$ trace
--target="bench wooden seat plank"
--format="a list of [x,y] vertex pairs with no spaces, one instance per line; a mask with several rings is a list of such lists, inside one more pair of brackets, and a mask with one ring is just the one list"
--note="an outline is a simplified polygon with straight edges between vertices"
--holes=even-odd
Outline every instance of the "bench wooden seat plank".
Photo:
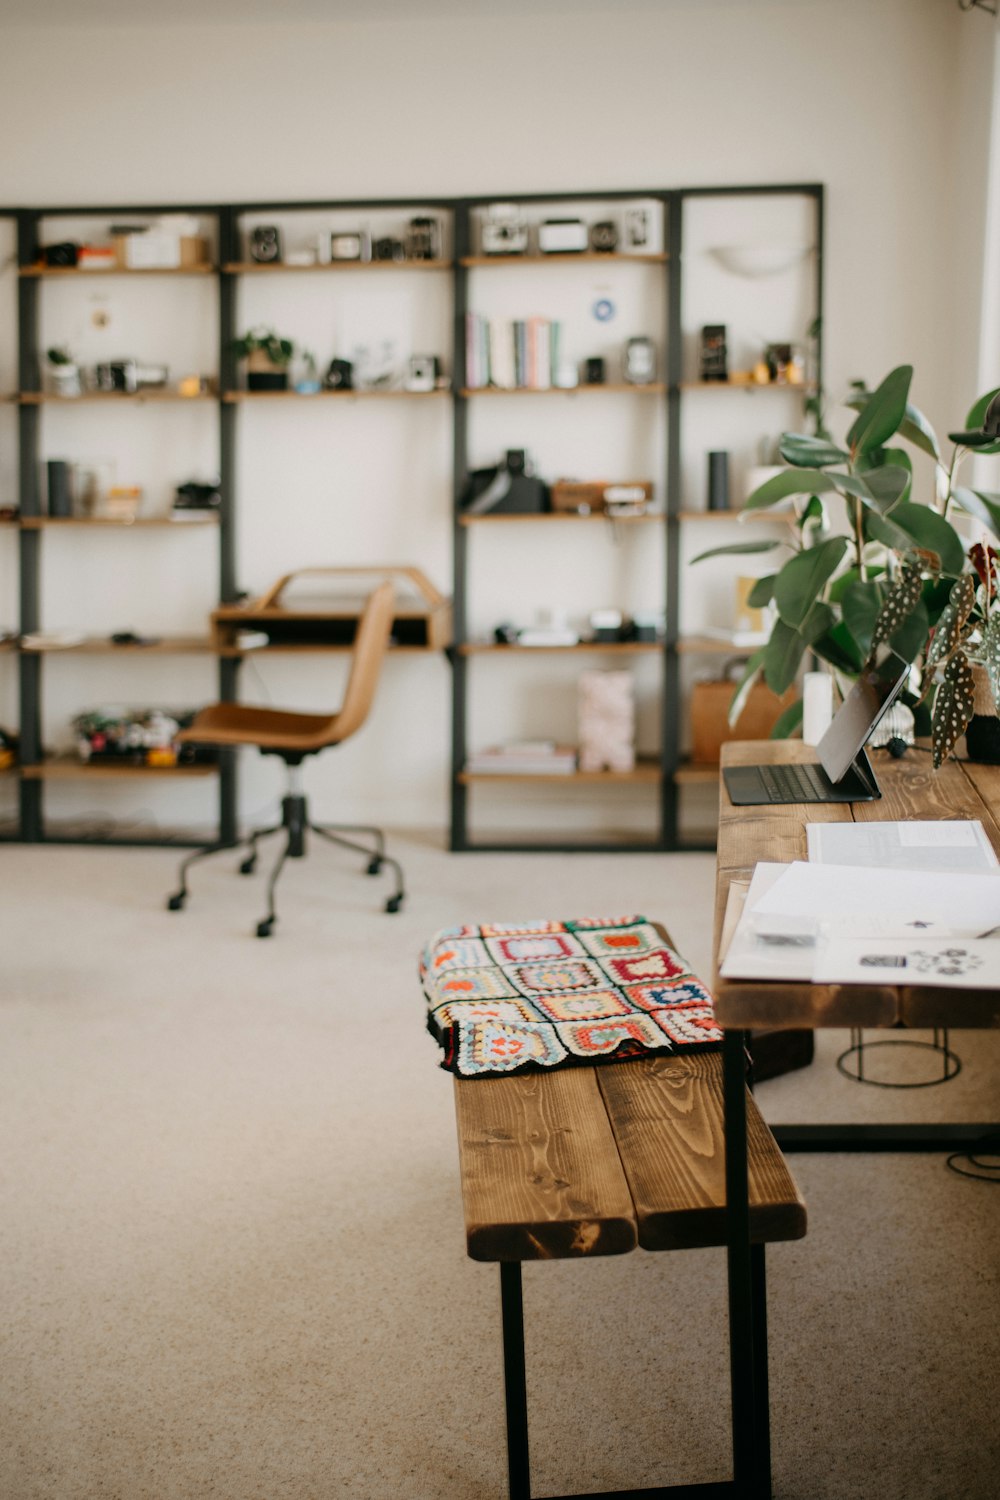
[[477,1260],[502,1262],[619,1254],[631,1251],[637,1244],[637,1226],[632,1201],[593,1068],[571,1068],[553,1072],[471,1080],[455,1079],[455,1099],[468,1255]]
[[[602,1067],[596,1071],[635,1206],[640,1247],[653,1251],[725,1245],[726,1241],[722,1059],[718,1052],[679,1056],[658,1056]],[[806,1234],[806,1209],[781,1153],[749,1094],[747,1115],[751,1240],[758,1243],[799,1239]]]

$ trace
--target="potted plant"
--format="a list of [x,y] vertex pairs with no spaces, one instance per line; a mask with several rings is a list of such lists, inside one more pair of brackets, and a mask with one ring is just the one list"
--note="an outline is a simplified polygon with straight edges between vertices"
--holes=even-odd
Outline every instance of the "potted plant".
[[288,380],[288,368],[294,352],[294,344],[289,340],[278,336],[273,330],[265,328],[254,328],[233,343],[233,350],[240,357],[246,359],[247,377],[247,389],[253,391],[287,390]]
[[[780,695],[795,682],[807,653],[812,653],[843,681],[856,677],[869,653],[884,640],[915,666],[920,685],[906,698],[918,712],[918,728],[931,731],[936,767],[950,754],[973,714],[973,665],[983,665],[1000,702],[1000,610],[996,605],[997,564],[989,546],[970,545],[951,522],[960,513],[1000,539],[1000,495],[959,485],[959,467],[969,452],[1000,453],[1000,393],[992,391],[972,405],[964,432],[951,434],[953,448],[946,461],[930,422],[909,401],[912,366],[893,370],[873,393],[857,384],[847,404],[857,413],[842,447],[825,435],[784,434],[779,449],[787,467],[751,493],[743,509],[754,513],[792,500],[797,512],[788,540],[762,539],[712,549],[694,560],[725,553],[746,554],[790,550],[777,569],[756,583],[749,603],[774,608],[774,622],[768,641],[749,660],[729,713],[734,724],[753,683],[761,677]],[[933,462],[927,500],[915,498],[913,449]],[[783,714],[773,733],[777,736],[792,734],[801,721],[801,698]],[[832,529],[829,508],[836,501],[842,508],[842,529]]]
[[64,397],[75,397],[81,394],[80,376],[78,367],[67,349],[61,346],[53,346],[46,351],[48,366],[46,373],[46,384],[53,394]]

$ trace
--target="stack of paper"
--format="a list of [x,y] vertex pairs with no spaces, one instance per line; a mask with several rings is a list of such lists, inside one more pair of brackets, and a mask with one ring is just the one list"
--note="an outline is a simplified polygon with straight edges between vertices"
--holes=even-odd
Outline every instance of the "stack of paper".
[[809,826],[810,863],[758,864],[720,970],[724,978],[805,980],[820,983],[862,983],[925,984],[988,988],[1000,985],[1000,865],[979,822],[942,822],[938,823],[829,824]]

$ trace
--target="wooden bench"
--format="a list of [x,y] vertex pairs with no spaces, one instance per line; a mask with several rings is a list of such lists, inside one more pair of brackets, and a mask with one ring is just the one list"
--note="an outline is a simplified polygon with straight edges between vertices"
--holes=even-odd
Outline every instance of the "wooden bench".
[[[468,1253],[474,1260],[500,1262],[510,1500],[531,1500],[520,1263],[525,1260],[568,1259],[627,1253],[637,1247],[654,1251],[726,1244],[722,1057],[716,1053],[648,1057],[622,1063],[454,1082]],[[740,1491],[735,1478],[715,1483],[630,1492],[637,1496],[770,1494],[764,1268],[764,1243],[802,1238],[806,1230],[806,1210],[781,1154],[750,1095],[747,1116],[754,1306],[762,1311],[755,1332],[753,1390],[740,1392],[742,1402],[751,1402],[762,1444],[753,1483]]]

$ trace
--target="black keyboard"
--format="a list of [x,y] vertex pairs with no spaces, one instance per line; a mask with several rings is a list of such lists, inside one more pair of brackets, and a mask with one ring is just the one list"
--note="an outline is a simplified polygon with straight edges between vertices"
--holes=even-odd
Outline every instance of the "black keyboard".
[[757,767],[769,799],[773,802],[815,802],[828,800],[829,784],[817,766],[808,763],[802,765],[794,764]]

